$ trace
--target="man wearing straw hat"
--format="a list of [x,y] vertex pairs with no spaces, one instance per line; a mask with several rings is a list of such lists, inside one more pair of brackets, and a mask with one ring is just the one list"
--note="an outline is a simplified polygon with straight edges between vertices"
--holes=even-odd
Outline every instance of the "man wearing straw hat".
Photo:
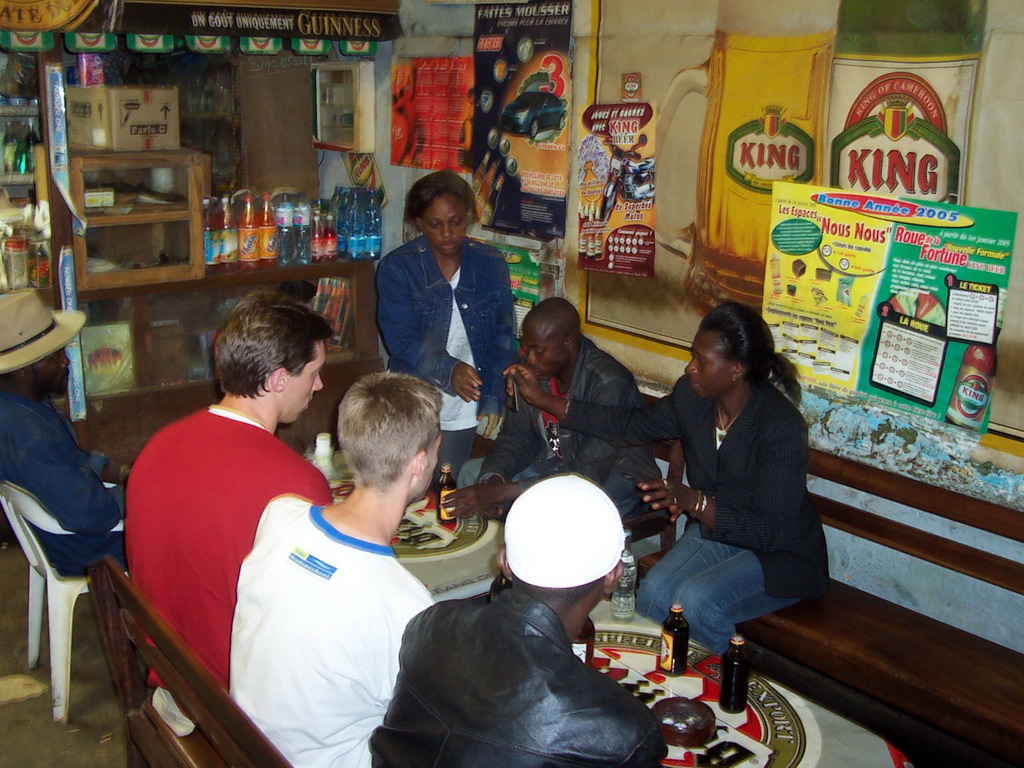
[[374,768],[401,768],[501,766],[505,768],[576,767],[656,768],[667,751],[653,712],[610,678],[579,661],[570,645],[601,598],[610,593],[621,572],[620,557],[624,536],[617,508],[602,488],[579,475],[556,475],[529,487],[512,505],[506,521],[502,568],[514,584],[488,605],[464,601],[445,601],[422,612],[409,623],[402,640],[399,676],[383,725],[376,729],[370,743]]
[[105,457],[81,450],[69,419],[55,408],[50,398],[66,391],[69,361],[63,348],[77,335],[86,320],[83,312],[49,311],[33,291],[23,291],[0,296],[0,482],[10,482],[33,494],[71,535],[49,533],[36,529],[36,534],[53,567],[63,576],[82,576],[87,565],[109,554],[124,563],[123,532],[111,530],[123,519],[123,496],[120,489],[105,487],[103,481],[121,482],[128,467],[111,468]]

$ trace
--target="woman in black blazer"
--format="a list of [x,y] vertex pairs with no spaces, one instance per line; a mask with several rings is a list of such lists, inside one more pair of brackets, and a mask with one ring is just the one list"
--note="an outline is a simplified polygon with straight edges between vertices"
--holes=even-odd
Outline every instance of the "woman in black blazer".
[[711,311],[702,321],[694,340],[691,360],[670,395],[644,408],[619,408],[553,399],[539,388],[531,371],[513,366],[522,397],[530,403],[556,415],[566,427],[629,445],[679,437],[686,452],[688,486],[657,478],[638,484],[651,508],[668,510],[673,519],[684,513],[692,519],[680,540],[646,577],[638,592],[637,610],[660,622],[674,603],[683,604],[693,638],[714,652],[724,652],[737,623],[824,593],[829,575],[823,529],[806,487],[808,455],[806,423],[791,399],[800,399],[793,365],[775,350],[771,333],[758,312],[743,304],[727,303]]

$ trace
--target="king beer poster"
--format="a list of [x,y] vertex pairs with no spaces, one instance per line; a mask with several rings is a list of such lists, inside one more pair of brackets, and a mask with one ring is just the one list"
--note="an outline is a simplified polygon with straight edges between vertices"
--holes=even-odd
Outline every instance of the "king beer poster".
[[1009,282],[1017,215],[1014,213],[803,185],[776,183],[773,193],[773,206],[765,271],[764,314],[779,347],[795,362],[803,382],[833,391],[859,394],[910,413],[980,431],[986,430],[997,359],[996,349]]

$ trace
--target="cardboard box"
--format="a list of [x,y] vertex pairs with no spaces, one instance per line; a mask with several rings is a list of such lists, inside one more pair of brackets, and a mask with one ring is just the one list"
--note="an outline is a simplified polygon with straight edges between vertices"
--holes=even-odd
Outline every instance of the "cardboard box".
[[146,88],[119,86],[106,87],[69,87],[66,94],[68,139],[71,149],[145,150],[176,149],[180,147],[179,109],[177,87]]

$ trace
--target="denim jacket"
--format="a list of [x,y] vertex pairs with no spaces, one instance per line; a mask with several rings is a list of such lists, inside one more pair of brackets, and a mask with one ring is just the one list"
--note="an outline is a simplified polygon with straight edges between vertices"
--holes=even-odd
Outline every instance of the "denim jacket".
[[[389,370],[413,374],[430,382],[449,395],[457,395],[451,383],[451,374],[458,360],[446,352],[452,307],[452,289],[441,273],[424,237],[420,237],[391,251],[380,263],[376,276],[378,296],[377,319],[379,328],[390,358]],[[455,295],[482,385],[478,414],[500,413],[504,394],[503,369],[515,361],[514,317],[513,302],[507,266],[496,250],[478,241],[466,239],[461,247],[461,273]]]

